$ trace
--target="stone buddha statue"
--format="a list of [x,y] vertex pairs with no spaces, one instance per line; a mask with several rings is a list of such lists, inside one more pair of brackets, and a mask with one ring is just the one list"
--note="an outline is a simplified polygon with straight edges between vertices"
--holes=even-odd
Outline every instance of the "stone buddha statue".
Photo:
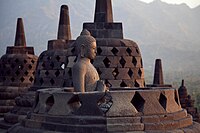
[[76,49],[77,55],[78,57],[76,62],[72,68],[72,76],[74,88],[76,92],[83,92],[100,91],[104,91],[106,87],[105,86],[103,82],[104,81],[99,80],[99,76],[96,69],[95,68],[91,63],[90,61],[96,57],[97,49],[96,42],[95,38],[91,36],[90,32],[88,30],[84,29],[76,40]]

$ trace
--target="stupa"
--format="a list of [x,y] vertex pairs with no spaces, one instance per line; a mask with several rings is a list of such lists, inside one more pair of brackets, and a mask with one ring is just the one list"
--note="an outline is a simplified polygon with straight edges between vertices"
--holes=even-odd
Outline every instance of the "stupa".
[[[26,115],[30,113],[35,99],[35,90],[37,90],[43,88],[60,87],[64,87],[66,83],[64,82],[69,80],[65,77],[70,77],[63,73],[65,73],[65,67],[67,70],[68,66],[68,59],[67,57],[68,53],[67,49],[73,41],[71,38],[70,20],[69,17],[69,10],[67,5],[62,5],[60,11],[60,18],[59,22],[58,29],[57,39],[48,41],[48,49],[40,54],[37,64],[38,64],[36,69],[34,82],[33,85],[28,88],[28,92],[23,95],[21,95],[15,99],[15,103],[17,103],[17,104],[10,112],[5,114],[4,116],[4,120],[0,122],[0,127],[7,129],[12,126],[12,125],[17,123],[26,117]],[[68,82],[69,85],[73,84],[70,82]]]
[[183,79],[181,85],[178,90],[180,99],[180,103],[182,107],[183,108],[187,110],[187,112],[193,116],[194,121],[200,122],[200,116],[197,110],[197,108],[195,108],[194,104],[195,100],[193,100],[189,94],[188,95],[187,89],[184,84],[184,80]]
[[[43,132],[47,132],[88,133],[110,133],[143,132],[169,132],[173,133],[178,132],[183,132],[187,133],[191,132],[196,133],[200,132],[200,125],[192,120],[192,116],[188,114],[186,110],[181,108],[181,107],[177,90],[171,87],[162,86],[156,87],[144,87],[144,77],[141,54],[137,45],[137,44],[130,40],[123,39],[122,28],[122,23],[113,23],[111,0],[96,0],[95,21],[94,23],[83,23],[83,29],[88,29],[97,41],[97,57],[93,60],[93,64],[99,73],[101,79],[104,79],[110,91],[102,92],[97,91],[91,92],[69,92],[67,88],[53,88],[51,87],[44,89],[37,90],[35,104],[32,113],[18,124],[8,130],[9,133],[26,132],[31,132],[36,133]],[[72,45],[71,48],[75,48]]]
[[14,46],[11,46],[7,47],[6,54],[1,57],[0,62],[0,82],[1,80],[0,89],[0,114],[1,116],[12,109],[15,104],[15,100],[14,99],[21,94],[27,92],[28,88],[33,84],[35,71],[38,57],[34,54],[34,48],[32,47],[27,47],[26,44],[25,34],[24,29],[23,22],[22,18],[18,18],[17,23],[16,33]]

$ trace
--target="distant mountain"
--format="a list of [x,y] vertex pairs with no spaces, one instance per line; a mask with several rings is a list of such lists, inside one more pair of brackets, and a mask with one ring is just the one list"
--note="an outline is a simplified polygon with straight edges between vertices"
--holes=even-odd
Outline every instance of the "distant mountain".
[[[168,71],[187,72],[200,70],[200,28],[199,24],[200,20],[200,6],[193,9],[184,4],[178,5],[172,5],[156,0],[153,2],[148,4],[137,0],[132,1],[128,0],[113,0],[113,6],[114,20],[117,22],[123,22],[124,34],[125,38],[133,40],[137,42],[141,50],[143,58],[145,70],[148,71],[153,71],[154,61],[157,58],[161,58],[163,62],[164,70]],[[16,21],[18,17],[23,17],[24,21],[26,37],[28,46],[34,46],[37,56],[43,51],[46,50],[48,40],[55,39],[57,34],[58,22],[60,7],[63,4],[68,4],[70,11],[71,27],[74,40],[81,31],[83,22],[92,22],[94,15],[95,1],[87,0],[82,1],[80,0],[61,0],[57,1],[53,0],[36,0],[32,1],[18,0],[1,0],[0,5],[0,55],[5,54],[5,50],[7,46],[13,46],[14,41]]]

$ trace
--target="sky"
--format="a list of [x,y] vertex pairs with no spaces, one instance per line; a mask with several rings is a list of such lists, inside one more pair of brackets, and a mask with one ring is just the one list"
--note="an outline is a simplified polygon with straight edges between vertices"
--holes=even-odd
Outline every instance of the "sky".
[[[198,6],[199,4],[200,6],[200,0],[161,0],[161,1],[172,4],[177,4],[186,3],[189,7],[193,8]],[[148,3],[153,1],[155,0],[139,0],[142,1],[147,2]]]

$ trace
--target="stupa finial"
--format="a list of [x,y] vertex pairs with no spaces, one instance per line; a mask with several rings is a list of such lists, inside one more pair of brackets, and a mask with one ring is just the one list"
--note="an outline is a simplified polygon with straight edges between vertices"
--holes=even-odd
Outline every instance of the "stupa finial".
[[163,79],[163,75],[162,66],[161,59],[156,59],[155,64],[154,77],[153,84],[159,85],[163,85],[164,83]]
[[18,18],[17,21],[16,33],[15,37],[15,41],[14,46],[21,46],[26,47],[25,33],[24,30],[23,22],[22,18]]
[[94,22],[105,22],[112,23],[113,21],[112,5],[112,4],[111,0],[96,0],[96,4],[95,13]]
[[60,17],[58,31],[57,39],[60,39],[71,40],[71,35],[70,24],[69,13],[69,9],[67,5],[62,5],[60,11]]

